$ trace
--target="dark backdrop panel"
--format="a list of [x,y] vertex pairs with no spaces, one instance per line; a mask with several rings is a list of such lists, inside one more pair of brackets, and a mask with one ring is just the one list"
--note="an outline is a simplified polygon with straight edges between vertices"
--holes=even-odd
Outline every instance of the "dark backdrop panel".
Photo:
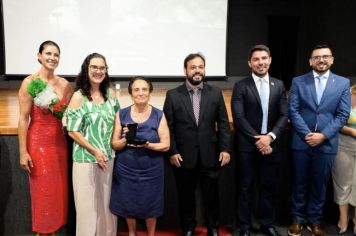
[[283,80],[288,91],[291,84],[291,81],[295,74],[295,68],[297,51],[298,33],[297,28],[298,30],[299,17],[293,16],[268,16],[268,44],[270,49],[272,53],[272,62],[269,73],[279,79]]
[[17,136],[0,136],[0,187],[1,191],[0,198],[0,235],[11,234],[18,234],[27,232],[31,232],[30,198],[28,178],[24,171],[21,170],[19,166],[19,162],[18,141]]
[[2,76],[5,72],[5,56],[4,52],[5,48],[4,41],[4,35],[3,18],[3,12],[2,1],[0,1],[0,36],[0,81]]
[[348,77],[356,77],[356,68],[354,64],[353,56],[356,55],[356,47],[352,46],[356,43],[356,32],[355,28],[356,22],[354,15],[356,7],[356,1],[350,0],[339,1],[327,0],[326,1],[318,0],[309,1],[305,0],[300,3],[301,7],[299,28],[298,33],[298,49],[296,65],[296,73],[299,74],[304,73],[310,69],[309,64],[309,60],[311,49],[315,44],[326,43],[332,47],[335,58],[332,71],[338,74]]
[[[292,77],[308,72],[310,69],[308,62],[311,48],[316,44],[323,43],[329,44],[334,50],[335,58],[335,62],[332,69],[335,73],[349,77],[356,77],[356,69],[351,58],[356,54],[356,47],[352,46],[356,40],[356,30],[354,30],[356,23],[354,12],[356,8],[356,1],[350,0],[339,1],[327,0],[244,0],[235,1],[231,0],[229,4],[227,55],[227,76],[245,76],[251,72],[247,64],[247,53],[250,47],[256,44],[265,44],[271,47],[271,51],[273,59],[271,71],[275,76],[282,75],[287,87]],[[286,53],[291,52],[290,58],[286,58],[284,54],[288,54]],[[280,48],[287,49],[281,52]],[[279,17],[281,22],[276,22]],[[279,65],[278,59],[283,66]],[[281,27],[284,22],[285,26]]]

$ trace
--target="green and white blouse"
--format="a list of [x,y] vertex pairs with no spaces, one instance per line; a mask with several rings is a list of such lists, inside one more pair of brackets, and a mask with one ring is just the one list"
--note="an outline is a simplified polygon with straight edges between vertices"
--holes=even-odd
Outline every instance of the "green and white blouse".
[[350,113],[350,115],[346,125],[355,129],[356,129],[356,109],[352,109]]
[[[117,99],[111,96],[108,90],[108,99],[104,102],[100,104],[95,104],[88,100],[87,96],[83,96],[84,101],[80,108],[74,109],[67,109],[65,114],[67,129],[69,131],[76,131],[81,132],[91,145],[98,149],[102,150],[107,156],[109,160],[115,157],[115,153],[110,144],[114,123],[115,115],[119,108],[119,103]],[[73,161],[84,163],[95,163],[97,162],[94,156],[83,147],[75,142],[73,144]]]

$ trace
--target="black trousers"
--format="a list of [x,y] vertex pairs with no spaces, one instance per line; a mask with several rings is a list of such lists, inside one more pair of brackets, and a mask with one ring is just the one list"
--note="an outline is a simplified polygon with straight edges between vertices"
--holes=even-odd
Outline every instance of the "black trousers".
[[201,186],[205,217],[205,223],[208,228],[217,228],[219,224],[218,187],[219,167],[211,168],[204,168],[199,161],[197,165],[194,169],[178,168],[174,167],[174,173],[178,191],[179,205],[180,223],[183,231],[192,230],[196,227],[196,200],[195,195],[198,179]]
[[255,183],[257,183],[259,190],[259,202],[258,206],[260,222],[263,225],[269,227],[275,222],[275,204],[279,162],[280,158],[278,153],[270,155],[262,155],[258,150],[251,152],[238,152],[240,179],[239,210],[240,229],[246,230],[251,228],[251,219],[253,206],[252,202]]

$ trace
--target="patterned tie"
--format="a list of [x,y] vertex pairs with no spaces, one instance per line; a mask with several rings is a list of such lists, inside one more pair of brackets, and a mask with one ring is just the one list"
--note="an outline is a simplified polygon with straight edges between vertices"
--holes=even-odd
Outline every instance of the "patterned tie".
[[195,116],[197,126],[199,124],[199,120],[200,104],[200,97],[198,96],[198,92],[200,92],[198,88],[197,90],[193,90],[192,100],[194,116]]
[[318,104],[319,104],[323,94],[325,87],[323,81],[324,83],[323,78],[323,76],[318,76],[316,77],[318,81],[317,82],[316,90],[317,96],[317,100]]
[[267,90],[266,92],[267,87],[265,83],[261,77],[259,80],[260,84],[260,88],[259,92],[261,103],[263,113],[262,126],[261,130],[261,134],[266,134],[267,132],[267,123],[268,113],[267,115],[268,109],[268,105],[267,94]]

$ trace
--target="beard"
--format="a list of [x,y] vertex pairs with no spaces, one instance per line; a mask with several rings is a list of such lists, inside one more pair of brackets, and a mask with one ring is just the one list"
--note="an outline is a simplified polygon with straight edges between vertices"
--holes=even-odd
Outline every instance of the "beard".
[[316,72],[321,74],[326,72],[328,69],[329,71],[329,69],[331,65],[327,64],[329,63],[323,62],[321,62],[316,65],[312,67],[315,72],[316,70]]
[[[190,83],[195,86],[199,85],[202,81],[203,82],[205,76],[204,75],[204,74],[198,72],[196,73],[191,76],[188,76],[187,74],[187,78]],[[193,78],[197,75],[199,75],[202,77],[198,79],[195,79]]]

